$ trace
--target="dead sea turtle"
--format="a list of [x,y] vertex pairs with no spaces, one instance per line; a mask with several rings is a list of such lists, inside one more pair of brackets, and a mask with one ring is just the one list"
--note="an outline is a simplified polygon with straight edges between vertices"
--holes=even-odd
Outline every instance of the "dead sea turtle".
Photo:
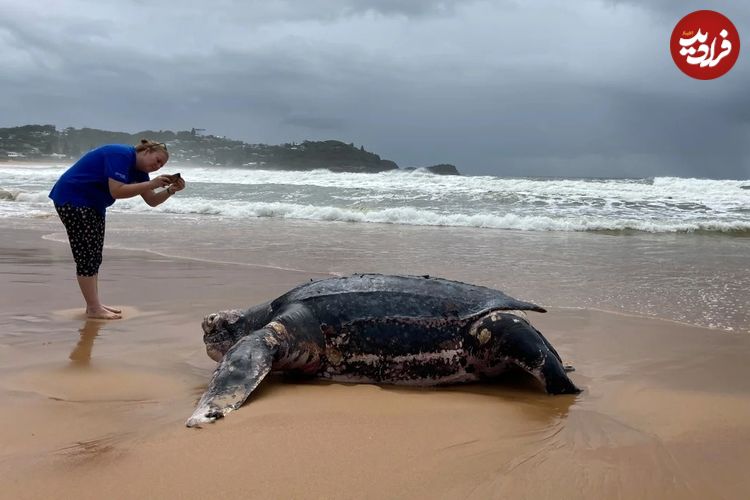
[[510,367],[519,367],[534,376],[550,394],[573,394],[581,392],[568,377],[559,355],[545,337],[524,318],[506,311],[515,310],[546,311],[537,305],[517,300],[497,290],[428,276],[397,276],[374,274],[359,274],[305,283],[272,301],[243,310],[226,310],[206,316],[202,324],[207,352],[212,359],[220,362],[206,391],[186,424],[191,427],[214,421],[240,406],[270,371],[296,372],[346,382],[418,385],[436,385],[475,381],[495,377]]

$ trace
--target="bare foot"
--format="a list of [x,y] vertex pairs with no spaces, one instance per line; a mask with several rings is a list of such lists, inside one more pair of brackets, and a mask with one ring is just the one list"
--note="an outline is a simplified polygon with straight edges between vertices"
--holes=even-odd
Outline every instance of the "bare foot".
[[116,314],[120,314],[122,311],[122,310],[117,308],[105,305],[102,305],[102,307],[108,311],[109,311]]
[[109,320],[120,319],[123,317],[121,315],[110,311],[102,306],[102,307],[95,309],[87,309],[87,317],[91,319],[105,319]]

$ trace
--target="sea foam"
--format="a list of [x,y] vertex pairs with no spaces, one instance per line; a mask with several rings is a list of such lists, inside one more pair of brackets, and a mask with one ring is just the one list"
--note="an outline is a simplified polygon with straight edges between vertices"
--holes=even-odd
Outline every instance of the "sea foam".
[[[422,171],[393,171],[376,174],[334,173],[327,170],[297,171],[261,170],[242,168],[172,166],[169,172],[180,170],[187,183],[187,188],[156,209],[162,213],[188,214],[234,218],[262,217],[330,221],[545,231],[613,231],[750,233],[750,190],[742,189],[749,181],[715,180],[669,177],[642,179],[582,179],[504,178],[488,176],[441,176]],[[7,195],[0,197],[0,216],[19,216],[53,210],[46,194],[65,168],[30,166],[0,167],[0,186]],[[144,212],[153,210],[137,198],[119,200],[110,210]]]

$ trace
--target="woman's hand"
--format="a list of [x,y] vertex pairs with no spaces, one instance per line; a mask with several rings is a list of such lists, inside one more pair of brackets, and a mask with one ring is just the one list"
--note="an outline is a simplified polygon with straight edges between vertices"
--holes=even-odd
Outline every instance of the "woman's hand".
[[171,183],[171,190],[174,192],[180,191],[184,189],[186,185],[184,179],[180,176],[175,182]]
[[152,190],[169,186],[171,182],[170,176],[166,175],[160,175],[149,181],[149,186]]

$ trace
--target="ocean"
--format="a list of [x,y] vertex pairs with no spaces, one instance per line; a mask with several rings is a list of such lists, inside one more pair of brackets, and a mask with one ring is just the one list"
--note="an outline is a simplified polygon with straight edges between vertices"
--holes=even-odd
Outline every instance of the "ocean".
[[[120,200],[108,210],[106,247],[145,250],[171,257],[342,274],[364,272],[431,274],[488,285],[549,307],[590,308],[665,319],[728,332],[750,332],[750,193],[750,181],[714,180],[667,177],[622,179],[507,178],[487,176],[440,176],[418,170],[372,174],[334,173],[324,170],[301,172],[167,165],[165,173],[181,172],[188,188],[157,208],[148,207],[140,198]],[[0,224],[43,228],[48,239],[65,242],[65,233],[46,194],[67,165],[50,166],[29,164],[0,166]]]
[[[190,189],[158,210],[168,213],[217,216],[241,219],[255,217],[348,222],[542,231],[641,231],[653,233],[688,232],[713,232],[736,235],[750,232],[750,181],[711,180],[662,177],[643,179],[592,179],[502,178],[487,176],[440,176],[421,171],[395,171],[376,174],[334,173],[324,170],[306,171],[267,171],[238,168],[170,166],[169,171],[180,170],[190,182]],[[47,191],[67,166],[0,166],[0,186],[16,204],[4,203],[0,208],[0,217],[34,215],[49,210]],[[111,210],[143,212],[152,210],[137,199],[119,201]]]

